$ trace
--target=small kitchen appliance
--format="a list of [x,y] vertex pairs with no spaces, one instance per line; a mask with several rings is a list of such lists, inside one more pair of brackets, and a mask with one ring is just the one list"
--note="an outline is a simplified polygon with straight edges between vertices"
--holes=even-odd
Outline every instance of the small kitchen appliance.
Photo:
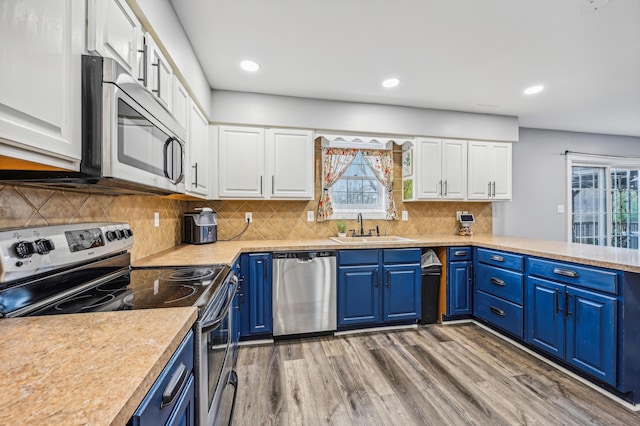
[[473,234],[471,227],[471,224],[475,222],[474,215],[467,213],[461,213],[457,215],[459,224],[458,229],[458,235],[463,236],[472,236]]
[[[194,326],[196,362],[194,366],[195,382],[185,386],[193,386],[196,424],[207,425],[219,422],[230,424],[237,385],[237,375],[233,369],[239,336],[238,279],[228,265],[207,265],[172,267],[131,268],[129,249],[133,247],[134,233],[127,223],[82,223],[74,224],[0,230],[0,318],[69,314],[192,306],[198,308],[198,318]],[[221,412],[230,414],[221,419]]]
[[184,213],[183,232],[183,242],[191,244],[202,244],[213,243],[217,241],[217,222],[216,213],[209,208],[205,207],[203,208],[196,208],[194,212],[188,212]]

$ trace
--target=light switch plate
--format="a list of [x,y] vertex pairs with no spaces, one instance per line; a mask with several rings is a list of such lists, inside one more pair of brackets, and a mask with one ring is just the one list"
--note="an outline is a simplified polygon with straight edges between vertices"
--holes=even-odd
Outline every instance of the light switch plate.
[[314,213],[314,211],[307,211],[307,221],[310,222],[314,222],[315,218]]
[[160,219],[159,212],[154,212],[154,225],[155,227],[159,227],[160,225]]
[[560,214],[564,213],[565,211],[565,206],[563,205],[557,205],[557,213]]
[[402,211],[401,215],[402,219],[402,221],[408,221],[408,211]]

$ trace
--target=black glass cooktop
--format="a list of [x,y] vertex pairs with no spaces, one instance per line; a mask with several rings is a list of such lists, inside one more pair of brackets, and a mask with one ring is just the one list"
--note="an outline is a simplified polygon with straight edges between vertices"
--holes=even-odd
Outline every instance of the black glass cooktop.
[[[83,283],[62,281],[47,284],[46,297],[42,297],[44,284],[37,287],[22,286],[3,292],[0,296],[0,307],[14,305],[13,308],[23,308],[34,303],[45,305],[25,315],[47,315],[73,313],[114,311],[171,307],[182,307],[191,306],[202,307],[207,306],[228,272],[228,267],[217,265],[212,266],[150,269],[135,269],[119,274],[107,281],[80,291],[75,290]],[[54,301],[50,301],[54,292],[52,288],[60,294],[68,294]]]

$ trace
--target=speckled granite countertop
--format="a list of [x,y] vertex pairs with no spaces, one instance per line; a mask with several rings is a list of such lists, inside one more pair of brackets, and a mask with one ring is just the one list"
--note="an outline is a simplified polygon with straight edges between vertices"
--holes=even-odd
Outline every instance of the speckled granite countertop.
[[59,315],[0,320],[0,334],[3,340],[0,349],[0,425],[125,425],[197,318],[197,310],[190,307],[98,313]]
[[342,244],[329,239],[305,240],[266,240],[219,242],[202,245],[183,245],[134,261],[133,265],[138,267],[161,266],[173,266],[215,264],[231,264],[242,252],[265,252],[289,250],[310,250],[374,248],[427,247],[462,246],[467,245],[490,248],[578,263],[640,273],[640,251],[555,241],[488,235],[478,235],[472,237],[450,236],[407,236],[411,241],[386,243]]

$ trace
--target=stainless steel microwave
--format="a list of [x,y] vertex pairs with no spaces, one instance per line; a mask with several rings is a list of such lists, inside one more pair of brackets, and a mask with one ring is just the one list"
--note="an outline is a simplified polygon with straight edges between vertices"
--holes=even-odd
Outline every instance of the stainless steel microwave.
[[112,194],[144,193],[161,194],[184,193],[185,136],[187,132],[158,101],[155,96],[113,59],[96,56],[83,55],[82,61],[82,156],[79,171],[0,171],[0,181],[37,186],[45,186],[52,189],[83,190]]

